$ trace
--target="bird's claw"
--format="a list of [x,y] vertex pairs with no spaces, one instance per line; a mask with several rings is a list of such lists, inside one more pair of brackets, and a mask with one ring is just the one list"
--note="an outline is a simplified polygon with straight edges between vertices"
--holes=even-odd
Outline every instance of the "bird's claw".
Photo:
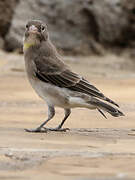
[[54,131],[61,132],[65,132],[71,130],[68,128],[43,128],[47,131]]
[[34,129],[23,129],[27,132],[36,133],[46,133],[48,131],[46,129],[42,128],[38,128]]
[[23,129],[27,132],[36,133],[47,133],[49,131],[54,131],[61,132],[65,132],[71,130],[68,128],[49,128],[41,127],[43,128],[29,129]]

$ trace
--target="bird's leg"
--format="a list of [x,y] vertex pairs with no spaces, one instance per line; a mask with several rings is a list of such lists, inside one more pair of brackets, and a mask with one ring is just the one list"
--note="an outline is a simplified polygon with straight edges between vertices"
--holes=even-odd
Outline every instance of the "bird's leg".
[[69,109],[63,109],[65,110],[65,114],[64,118],[58,127],[54,128],[45,128],[46,130],[55,131],[65,131],[70,129],[68,128],[62,128],[62,127],[64,123],[71,113],[71,110]]
[[53,106],[48,105],[48,119],[44,122],[38,127],[35,129],[25,129],[25,131],[30,132],[47,132],[47,129],[42,127],[46,124],[47,124],[47,122],[51,120],[54,116],[55,114],[55,110]]

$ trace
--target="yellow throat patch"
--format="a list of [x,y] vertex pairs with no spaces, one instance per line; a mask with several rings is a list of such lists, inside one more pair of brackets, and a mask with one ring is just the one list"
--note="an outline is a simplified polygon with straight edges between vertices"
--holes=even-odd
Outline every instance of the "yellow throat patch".
[[23,48],[23,50],[26,50],[35,44],[33,43],[24,43]]

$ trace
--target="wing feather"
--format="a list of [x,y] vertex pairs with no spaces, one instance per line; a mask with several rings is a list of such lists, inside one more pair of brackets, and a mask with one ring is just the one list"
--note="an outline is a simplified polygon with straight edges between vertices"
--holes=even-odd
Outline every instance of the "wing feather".
[[104,94],[99,91],[96,87],[92,85],[86,80],[84,78],[73,72],[68,69],[64,69],[64,71],[60,71],[54,72],[49,74],[47,71],[43,71],[43,65],[41,70],[39,66],[36,66],[37,70],[35,74],[36,74],[36,77],[42,81],[43,81],[62,88],[67,88],[67,89],[79,92],[92,96],[97,97],[115,105],[118,106],[117,104],[110,99],[104,96]]

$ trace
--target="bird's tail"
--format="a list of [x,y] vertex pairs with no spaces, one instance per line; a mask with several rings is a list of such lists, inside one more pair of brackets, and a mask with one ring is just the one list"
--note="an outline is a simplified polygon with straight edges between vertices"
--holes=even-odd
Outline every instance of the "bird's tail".
[[111,114],[111,115],[115,117],[124,116],[124,114],[116,108],[115,108],[110,105],[99,100],[95,98],[93,98],[89,103],[95,106],[102,115],[106,118],[106,117],[102,111],[102,110],[107,112]]

